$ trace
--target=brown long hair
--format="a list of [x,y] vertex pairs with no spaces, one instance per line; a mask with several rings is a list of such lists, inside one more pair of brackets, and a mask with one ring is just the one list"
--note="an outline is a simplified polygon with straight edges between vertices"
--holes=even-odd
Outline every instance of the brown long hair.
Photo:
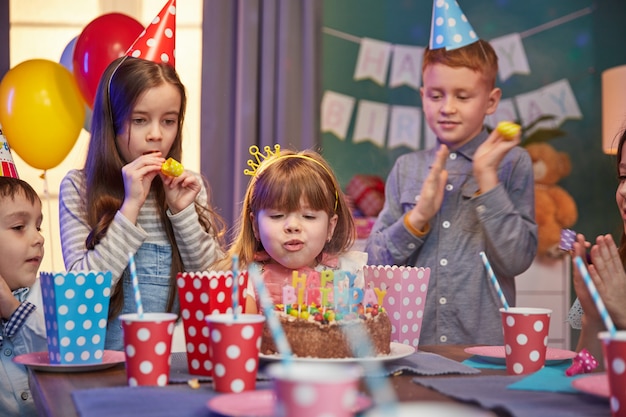
[[[620,178],[620,166],[622,154],[626,141],[626,128],[621,133],[619,140],[617,151],[616,165],[617,173],[617,177]],[[618,250],[623,265],[626,267],[626,230],[624,230],[624,224],[622,227],[622,235],[620,243]]]
[[[325,252],[331,254],[340,254],[350,248],[356,236],[356,231],[352,215],[336,177],[327,162],[316,151],[306,150],[297,153],[290,150],[281,150],[280,155],[264,161],[250,182],[246,191],[241,215],[236,227],[237,233],[229,253],[238,256],[242,268],[247,267],[254,259],[254,254],[263,248],[262,243],[255,238],[250,214],[269,208],[279,208],[290,212],[299,209],[301,197],[315,210],[323,210],[331,217],[337,213],[338,219],[332,238],[325,246]],[[230,259],[225,259],[218,263],[217,269],[229,269]],[[288,155],[299,155],[302,157],[284,157]]]
[[[177,135],[167,156],[180,161],[182,154],[182,129],[186,106],[186,91],[174,68],[167,64],[129,57],[121,57],[112,62],[105,71],[100,81],[94,103],[91,128],[91,138],[83,171],[86,178],[84,203],[91,232],[86,239],[86,248],[92,251],[106,234],[107,230],[124,199],[124,185],[121,170],[126,163],[117,148],[116,135],[123,130],[139,97],[147,90],[168,83],[177,88],[181,97]],[[170,287],[166,310],[172,311],[176,295],[176,274],[183,269],[183,264],[174,235],[171,223],[166,214],[167,207],[161,179],[157,175],[150,186],[154,194],[160,219],[172,248],[172,262],[170,272]],[[195,203],[202,227],[221,242],[224,234],[224,221],[212,208],[209,197],[206,207]],[[110,302],[109,317],[115,317],[121,312],[123,305],[123,285],[120,279],[113,290]],[[204,181],[208,194],[209,190],[208,184]]]

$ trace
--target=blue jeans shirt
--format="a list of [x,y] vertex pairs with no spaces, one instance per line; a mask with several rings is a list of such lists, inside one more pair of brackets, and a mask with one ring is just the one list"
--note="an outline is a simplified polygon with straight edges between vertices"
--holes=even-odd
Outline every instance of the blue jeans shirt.
[[[170,273],[172,258],[171,245],[160,245],[149,243],[143,243],[134,256],[136,265],[142,304],[144,312],[165,312],[169,295]],[[116,317],[108,322],[105,349],[112,350],[123,350],[123,336],[120,318]],[[124,302],[121,314],[136,313],[137,309],[134,297],[134,292],[130,275],[129,268],[126,268],[121,279],[123,283]],[[176,298],[174,307],[177,312],[178,301]]]

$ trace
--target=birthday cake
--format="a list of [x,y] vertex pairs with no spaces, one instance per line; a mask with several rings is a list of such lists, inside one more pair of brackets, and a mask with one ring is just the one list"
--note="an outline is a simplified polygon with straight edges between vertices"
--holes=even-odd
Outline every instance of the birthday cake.
[[[329,358],[344,358],[360,356],[385,355],[390,354],[391,333],[392,325],[383,304],[385,292],[377,288],[357,288],[352,285],[354,280],[350,279],[350,285],[343,286],[335,281],[331,271],[323,271],[321,279],[321,286],[307,286],[305,279],[299,285],[295,274],[293,285],[283,287],[283,304],[274,304],[274,312],[277,314],[293,354],[298,357]],[[270,329],[265,325],[260,353],[270,355],[279,352]]]

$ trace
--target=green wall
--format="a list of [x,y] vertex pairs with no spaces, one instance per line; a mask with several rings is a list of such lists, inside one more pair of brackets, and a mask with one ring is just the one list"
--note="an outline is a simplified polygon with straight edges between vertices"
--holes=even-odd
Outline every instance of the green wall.
[[[626,49],[622,46],[626,35],[626,2],[619,0],[606,0],[595,2],[588,0],[464,0],[458,1],[479,37],[488,40],[515,33],[527,34],[522,39],[531,72],[526,75],[515,74],[499,84],[503,91],[503,98],[511,98],[563,79],[569,82],[583,117],[579,120],[568,119],[560,126],[567,134],[550,142],[557,149],[568,153],[572,162],[573,173],[559,183],[575,198],[579,211],[579,219],[574,229],[591,237],[604,233],[613,233],[617,238],[621,233],[621,220],[613,202],[616,183],[614,158],[603,154],[601,150],[601,72],[607,68],[626,63]],[[324,31],[323,37],[323,89],[347,95],[357,99],[346,139],[341,140],[329,132],[322,135],[322,152],[336,171],[343,186],[357,173],[378,175],[385,178],[396,158],[411,148],[385,149],[369,142],[353,143],[352,134],[359,100],[368,100],[395,105],[421,107],[420,95],[414,88],[381,86],[370,80],[354,81],[353,76],[360,44]],[[359,38],[366,37],[394,44],[425,47],[428,43],[433,2],[427,0],[324,0],[323,26]]]

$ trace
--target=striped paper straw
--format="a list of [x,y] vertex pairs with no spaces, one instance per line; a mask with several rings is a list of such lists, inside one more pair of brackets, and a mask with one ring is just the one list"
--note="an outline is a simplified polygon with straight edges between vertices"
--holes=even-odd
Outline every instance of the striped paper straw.
[[482,250],[480,253],[481,257],[490,279],[502,303],[504,308],[508,310],[509,305],[501,288],[498,282],[494,272],[486,255]]
[[604,323],[607,329],[611,334],[611,336],[615,336],[617,330],[590,276],[587,269],[580,256],[576,256],[574,260],[581,274],[589,292]]
[[239,288],[238,290],[239,284],[239,271],[238,273],[239,266],[238,255],[233,255],[232,260],[233,276],[232,299],[233,313],[235,321],[238,317],[238,296]]
[[143,309],[139,287],[134,256],[131,252],[129,252],[130,274],[133,287],[138,316],[143,318]]
[[278,349],[283,359],[284,363],[289,364],[291,363],[292,355],[292,351],[283,329],[275,312],[271,297],[264,283],[259,269],[257,265],[252,264],[248,268],[249,279],[252,279],[261,302],[262,308],[266,318],[267,323],[269,327]]

